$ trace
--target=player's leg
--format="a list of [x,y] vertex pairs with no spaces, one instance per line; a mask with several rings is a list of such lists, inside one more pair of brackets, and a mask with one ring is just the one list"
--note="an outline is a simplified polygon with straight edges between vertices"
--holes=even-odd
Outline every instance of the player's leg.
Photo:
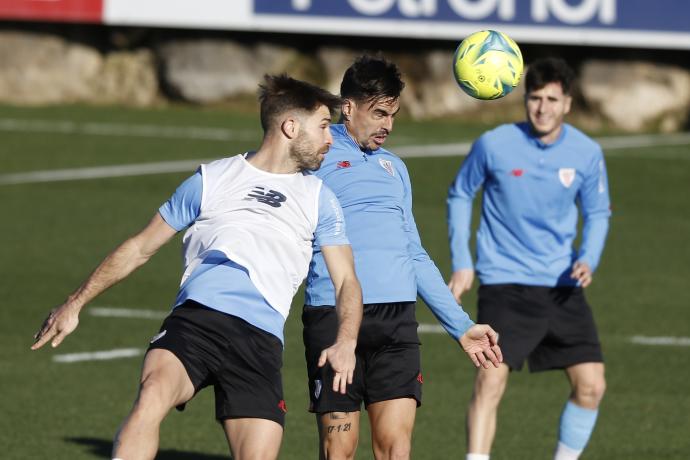
[[372,440],[374,455],[377,460],[406,460],[410,458],[411,452],[411,442],[417,406],[417,400],[413,398],[399,398],[370,404],[367,407],[370,420]]
[[489,455],[496,431],[497,417],[498,408],[506,387],[510,371],[508,365],[502,363],[499,368],[479,369],[476,374],[473,394],[468,409],[466,422],[468,450],[469,455]]
[[421,370],[421,355],[415,315],[415,304],[411,302],[370,305],[366,311],[370,319],[368,326],[360,329],[360,341],[365,341],[371,344],[371,354],[366,369],[365,382],[366,380],[365,400],[370,422],[373,453],[376,459],[406,459],[410,457],[412,435],[417,408],[421,403],[423,380]]
[[476,374],[473,393],[467,413],[466,426],[468,460],[488,460],[497,428],[498,409],[505,390],[511,369],[518,371],[522,368],[524,361],[539,344],[546,333],[548,325],[547,314],[535,298],[543,294],[540,289],[529,286],[512,284],[481,285],[478,292],[478,322],[491,325],[499,334],[499,340],[504,360],[499,368],[479,369]]
[[[303,335],[309,387],[310,406],[309,411],[314,413],[319,436],[318,452],[320,460],[347,459],[354,458],[359,439],[360,413],[364,383],[363,368],[368,359],[366,354],[359,353],[363,349],[367,345],[358,340],[357,359],[352,384],[347,386],[347,395],[332,390],[334,373],[328,364],[322,367],[317,366],[321,351],[334,343],[337,330],[337,315],[334,307],[318,307],[304,306],[302,318],[304,328]],[[365,312],[362,323],[363,327],[371,322]]]
[[554,459],[559,460],[574,460],[578,458],[586,446],[595,426],[598,413],[599,404],[605,392],[606,384],[604,374],[604,364],[599,362],[577,364],[567,368],[566,372],[570,382],[572,390],[570,398],[566,404],[560,418],[559,435],[559,440]]
[[354,411],[352,412],[332,412],[316,414],[316,419],[319,435],[320,446],[319,455],[319,460],[347,460],[354,459],[358,443],[360,420],[360,411]]
[[548,336],[542,345],[530,358],[530,370],[565,369],[572,389],[570,397],[564,408],[560,419],[559,436],[555,457],[559,460],[576,460],[585,447],[595,426],[599,404],[605,392],[605,383],[603,358],[596,328],[591,310],[586,301],[582,287],[558,287],[550,291],[551,314]]
[[283,434],[283,427],[278,423],[272,420],[257,418],[237,418],[223,420],[223,426],[234,460],[272,460],[277,458],[278,456]]
[[153,349],[147,353],[144,361],[139,390],[137,398],[131,411],[123,423],[115,439],[113,449],[113,457],[131,460],[154,458],[158,447],[160,424],[170,409],[186,402],[194,395],[194,387],[182,363],[172,352],[164,349]]

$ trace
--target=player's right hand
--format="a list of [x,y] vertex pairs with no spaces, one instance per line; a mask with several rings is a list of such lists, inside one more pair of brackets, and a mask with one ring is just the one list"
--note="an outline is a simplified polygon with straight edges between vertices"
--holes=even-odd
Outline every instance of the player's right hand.
[[54,348],[60,345],[64,338],[76,329],[79,322],[78,315],[78,309],[72,307],[68,304],[64,304],[52,310],[44,321],[38,332],[34,336],[35,343],[31,346],[31,350],[36,350],[42,347],[48,342],[52,340],[51,346]]
[[328,363],[334,371],[333,390],[342,394],[346,394],[346,386],[351,383],[352,385],[356,361],[355,351],[356,347],[356,340],[337,341],[334,345],[323,350],[318,361],[318,366],[322,367]]
[[497,368],[503,360],[502,352],[498,344],[498,334],[488,324],[476,324],[471,327],[460,337],[459,341],[464,351],[472,361],[476,367],[481,367],[488,368],[492,365]]
[[463,294],[471,289],[474,279],[474,269],[461,269],[454,272],[448,284],[451,291],[457,302],[461,304],[461,297]]

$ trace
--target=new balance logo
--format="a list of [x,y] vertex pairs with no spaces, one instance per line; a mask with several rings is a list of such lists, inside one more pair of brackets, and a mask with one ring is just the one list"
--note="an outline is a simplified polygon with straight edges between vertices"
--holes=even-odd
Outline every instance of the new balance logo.
[[272,190],[265,191],[265,187],[257,186],[243,199],[250,201],[255,199],[255,200],[273,207],[280,207],[287,199],[287,197],[278,191]]

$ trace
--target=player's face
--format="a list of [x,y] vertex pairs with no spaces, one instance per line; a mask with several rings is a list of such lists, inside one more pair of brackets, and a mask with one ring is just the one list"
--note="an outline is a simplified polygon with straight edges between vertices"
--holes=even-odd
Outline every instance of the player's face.
[[290,157],[297,165],[300,170],[318,170],[333,141],[330,129],[331,116],[327,106],[322,106],[317,110],[311,114],[302,118],[300,125],[300,129],[296,137],[292,142],[289,149]]
[[365,149],[376,150],[383,146],[388,136],[393,130],[394,119],[400,108],[399,99],[384,98],[372,101],[365,101],[358,103],[349,99],[345,100],[343,107],[343,112],[346,126],[349,133],[355,140],[361,148]]
[[525,102],[528,121],[530,123],[533,133],[543,142],[548,144],[557,140],[560,134],[564,117],[570,110],[572,97],[564,94],[560,83],[556,82],[552,82],[539,89],[531,91],[525,95]]

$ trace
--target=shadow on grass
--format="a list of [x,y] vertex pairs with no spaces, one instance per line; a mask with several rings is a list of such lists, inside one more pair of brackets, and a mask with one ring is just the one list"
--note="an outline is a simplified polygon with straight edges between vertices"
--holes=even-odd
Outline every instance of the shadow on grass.
[[[169,450],[160,450],[156,456],[156,460],[231,460],[230,455],[224,456],[183,451]],[[91,438],[66,438],[66,441],[87,447],[91,453],[101,458],[111,459],[112,440],[107,440]]]

